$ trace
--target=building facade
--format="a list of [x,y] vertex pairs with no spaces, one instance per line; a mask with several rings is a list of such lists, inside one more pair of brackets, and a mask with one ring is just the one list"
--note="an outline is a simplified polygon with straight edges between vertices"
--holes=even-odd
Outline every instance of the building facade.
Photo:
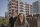
[[11,16],[14,16],[18,14],[18,1],[16,0],[10,0],[8,5],[9,9],[8,7],[9,12],[8,10],[9,14],[9,18]]
[[23,13],[26,17],[28,15],[32,15],[32,5],[30,4],[25,3],[21,1],[19,1],[18,4],[18,14],[21,13]]
[[38,1],[34,2],[33,3],[33,14],[40,14],[40,2]]
[[26,13],[26,15],[32,15],[32,5],[25,3],[24,6],[25,4],[24,9]]
[[24,3],[23,2],[19,0],[18,3],[18,15],[20,13],[24,13]]
[[22,0],[11,0],[9,3],[8,7],[9,7],[8,11],[9,9],[9,16],[14,16],[20,13],[23,13],[26,17],[28,15],[32,15],[32,6],[33,5],[22,2]]

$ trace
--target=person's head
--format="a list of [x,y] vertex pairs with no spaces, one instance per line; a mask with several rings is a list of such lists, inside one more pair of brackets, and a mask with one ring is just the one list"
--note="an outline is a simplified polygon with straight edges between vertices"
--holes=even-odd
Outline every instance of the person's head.
[[25,19],[25,18],[24,14],[20,13],[18,16],[18,18],[19,22],[23,23]]

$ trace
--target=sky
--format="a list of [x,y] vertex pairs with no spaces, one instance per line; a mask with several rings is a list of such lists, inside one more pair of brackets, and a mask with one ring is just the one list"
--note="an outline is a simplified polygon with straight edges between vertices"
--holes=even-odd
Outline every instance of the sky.
[[[8,9],[8,0],[0,0],[0,16],[5,16],[5,13]],[[31,4],[36,1],[38,0],[23,0],[21,1],[26,2],[30,4]]]

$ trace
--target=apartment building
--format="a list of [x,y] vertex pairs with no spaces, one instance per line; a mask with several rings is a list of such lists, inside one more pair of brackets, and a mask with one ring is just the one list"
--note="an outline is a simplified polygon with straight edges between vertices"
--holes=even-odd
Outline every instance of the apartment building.
[[24,13],[24,3],[20,1],[19,3],[18,1],[18,15],[20,13]]
[[26,17],[28,15],[32,15],[32,6],[33,5],[22,2],[22,0],[12,0],[9,2],[9,6],[8,4],[9,10],[8,8],[9,12],[9,16],[13,16],[16,15],[20,13],[23,13]]
[[33,2],[32,6],[33,4],[33,14],[40,14],[40,1],[39,3],[40,0],[38,1]]
[[8,6],[9,7],[8,9],[9,11],[8,10],[9,14],[9,17],[14,16],[18,14],[18,0],[10,0]]
[[25,3],[24,5],[24,9],[26,13],[26,17],[28,15],[32,15],[32,5],[30,4]]
[[21,13],[23,13],[26,17],[28,15],[32,15],[32,5],[30,4],[25,3],[20,0],[19,2],[18,0],[18,14]]

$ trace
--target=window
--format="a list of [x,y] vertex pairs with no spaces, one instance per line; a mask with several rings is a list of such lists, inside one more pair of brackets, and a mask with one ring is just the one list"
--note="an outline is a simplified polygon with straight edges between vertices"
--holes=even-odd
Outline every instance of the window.
[[25,8],[29,8],[29,6],[25,6]]
[[11,12],[8,13],[11,14]]
[[20,7],[23,7],[23,5],[20,5]]
[[26,15],[29,15],[27,12]]
[[14,7],[13,5],[12,8]]
[[23,2],[20,2],[20,4],[23,4]]
[[20,9],[23,9],[21,6]]
[[9,7],[11,4],[8,4]]
[[10,6],[9,9],[11,8]]
[[24,5],[29,6],[29,4],[26,4]]
[[12,9],[12,13],[14,10],[15,9]]
[[12,14],[14,10],[12,8]]
[[11,0],[8,5],[9,7],[11,4]]
[[16,8],[16,6],[12,6],[12,8]]
[[14,5],[13,2],[12,5]]
[[20,12],[23,12],[23,10],[20,10]]
[[18,12],[18,10],[15,11]]
[[32,11],[31,9],[30,11]]
[[12,2],[15,2],[15,0],[12,0]]
[[10,9],[9,11],[11,11]]
[[30,9],[26,9],[24,10],[28,10]]
[[15,3],[12,3],[12,5],[15,5]]
[[25,11],[28,12],[30,11]]
[[30,13],[32,13],[31,11]]

